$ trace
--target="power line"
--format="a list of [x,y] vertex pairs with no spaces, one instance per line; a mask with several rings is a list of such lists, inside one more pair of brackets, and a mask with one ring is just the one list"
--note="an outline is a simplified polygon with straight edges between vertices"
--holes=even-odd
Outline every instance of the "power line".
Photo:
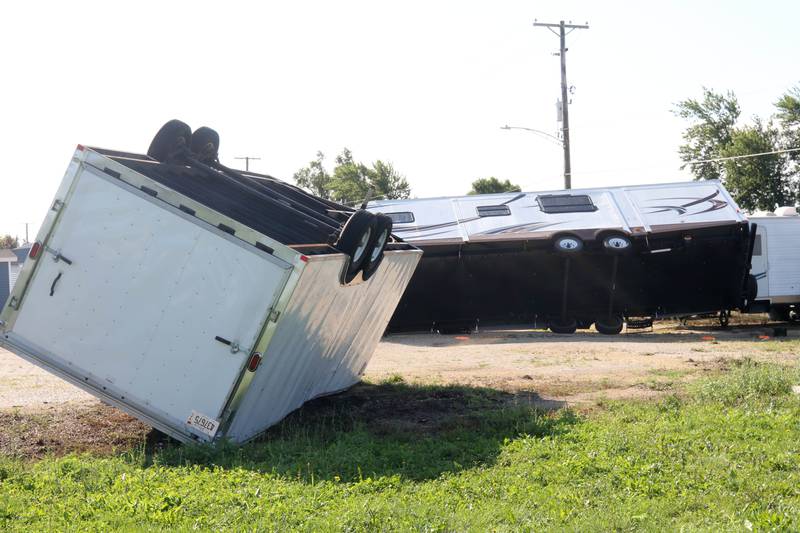
[[[589,29],[588,23],[584,25],[565,24],[563,20],[558,23],[540,23],[535,20],[533,24],[535,26],[545,27],[553,33],[559,36],[560,40],[561,82],[562,106],[562,115],[563,123],[562,133],[564,157],[564,179],[565,189],[571,189],[571,168],[570,145],[569,129],[568,100],[568,90],[566,76],[566,53],[567,51],[565,38],[567,34],[577,29]],[[557,34],[552,28],[560,28]]]
[[702,160],[695,160],[686,162],[685,164],[695,164],[715,162],[748,158],[785,153],[795,152],[800,151],[800,147],[792,148],[759,153],[725,157]]

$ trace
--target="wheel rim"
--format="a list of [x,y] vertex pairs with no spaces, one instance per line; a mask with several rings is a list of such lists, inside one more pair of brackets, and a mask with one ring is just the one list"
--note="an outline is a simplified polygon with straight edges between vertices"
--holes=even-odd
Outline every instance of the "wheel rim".
[[373,229],[367,229],[363,234],[353,255],[353,262],[359,262],[362,258],[369,242],[370,237]]
[[382,252],[385,244],[388,238],[388,230],[384,230],[380,235],[376,242],[371,254],[370,259],[371,263],[372,262],[376,261]]
[[621,250],[626,249],[630,246],[630,242],[627,238],[619,236],[614,236],[606,239],[606,246],[609,248]]
[[570,237],[567,237],[559,239],[558,244],[558,248],[562,250],[570,251],[577,250],[580,246],[580,241],[576,238]]

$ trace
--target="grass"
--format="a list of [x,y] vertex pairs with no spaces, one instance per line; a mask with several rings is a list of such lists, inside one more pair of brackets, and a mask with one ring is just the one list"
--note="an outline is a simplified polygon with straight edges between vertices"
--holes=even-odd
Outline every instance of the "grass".
[[800,401],[790,390],[800,377],[797,370],[744,360],[720,375],[692,382],[675,394],[655,402],[614,402],[589,415],[579,416],[567,410],[546,413],[536,409],[530,398],[481,388],[414,386],[394,377],[389,383],[365,386],[346,396],[314,402],[269,432],[262,441],[240,448],[222,446],[217,449],[171,446],[155,451],[142,449],[111,457],[80,455],[31,461],[6,457],[0,460],[0,529],[9,530],[201,529],[338,531],[397,530],[449,531],[588,530],[798,530],[800,521]]

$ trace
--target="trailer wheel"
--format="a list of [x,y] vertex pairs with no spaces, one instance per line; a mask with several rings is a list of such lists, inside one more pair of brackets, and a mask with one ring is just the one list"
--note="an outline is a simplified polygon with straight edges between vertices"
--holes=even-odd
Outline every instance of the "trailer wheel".
[[768,314],[771,321],[784,322],[790,321],[790,310],[788,307],[772,306],[769,310]]
[[571,254],[579,252],[584,248],[584,244],[582,240],[576,236],[572,235],[561,235],[554,240],[553,243],[554,248],[558,253]]
[[721,310],[718,317],[719,323],[722,328],[727,328],[729,325],[731,313],[729,310]]
[[376,219],[376,227],[368,249],[369,253],[362,268],[363,276],[363,280],[368,280],[377,270],[383,259],[385,249],[390,237],[393,225],[392,219],[384,214],[377,214]]
[[595,320],[595,326],[598,332],[605,335],[615,335],[621,333],[623,328],[624,322],[621,316],[612,316]]
[[163,125],[154,137],[146,154],[159,162],[165,162],[171,159],[185,148],[189,148],[192,136],[191,129],[186,123],[175,119],[169,121]]
[[219,141],[219,134],[214,130],[204,126],[195,130],[191,137],[191,151],[199,160],[206,163],[213,162],[218,160]]
[[565,319],[555,319],[548,322],[548,327],[553,333],[562,334],[574,334],[577,329],[577,321],[573,318],[569,318]]
[[354,279],[360,268],[368,256],[368,247],[372,236],[375,231],[377,221],[375,215],[365,210],[357,210],[347,221],[341,231],[340,236],[334,247],[340,251],[348,255],[350,259],[347,269],[344,275],[344,283],[348,283]]
[[605,250],[612,253],[625,253],[631,249],[632,245],[630,238],[625,235],[619,233],[615,233],[606,236],[603,238],[602,243]]

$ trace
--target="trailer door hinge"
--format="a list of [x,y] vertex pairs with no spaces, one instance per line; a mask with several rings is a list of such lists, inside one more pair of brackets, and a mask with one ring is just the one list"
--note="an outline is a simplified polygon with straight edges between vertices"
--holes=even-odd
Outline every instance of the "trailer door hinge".
[[64,204],[62,200],[56,199],[53,204],[51,208],[52,211],[59,211],[63,205]]
[[282,312],[272,309],[274,310],[271,310],[268,317],[268,321],[273,322],[277,322],[281,313]]

